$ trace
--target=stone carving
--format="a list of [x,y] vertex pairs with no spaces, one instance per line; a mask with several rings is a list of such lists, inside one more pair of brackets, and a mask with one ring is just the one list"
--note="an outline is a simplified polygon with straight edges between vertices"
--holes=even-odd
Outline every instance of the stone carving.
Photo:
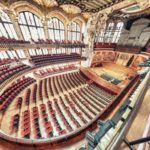
[[[93,52],[93,43],[95,36],[96,32],[99,33],[100,33],[102,29],[103,29],[105,25],[107,20],[108,20],[109,16],[108,15],[113,12],[113,9],[108,9],[108,10],[104,12],[104,11],[99,12],[91,16],[88,21],[87,25],[86,34],[85,32],[85,37],[86,37],[84,42],[87,43],[88,43],[88,48],[86,49],[85,50],[84,54],[88,59],[91,63],[92,56],[91,58],[91,56]],[[89,65],[91,64],[89,63],[88,63]]]
[[150,5],[150,0],[137,0],[137,2],[143,10],[144,9],[145,9],[149,7]]

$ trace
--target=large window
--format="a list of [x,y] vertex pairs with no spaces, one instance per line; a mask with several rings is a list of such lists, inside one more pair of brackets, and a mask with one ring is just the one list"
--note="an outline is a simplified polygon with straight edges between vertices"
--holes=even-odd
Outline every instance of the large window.
[[45,36],[43,26],[41,20],[35,15],[29,12],[23,12],[19,13],[19,22],[18,20],[20,28],[25,41],[29,41],[30,38],[32,38],[36,41],[37,41],[39,37],[39,39],[44,39],[45,41]]
[[65,54],[66,53],[66,49],[65,48],[59,49],[61,48],[57,49],[52,49],[52,54],[63,54],[61,53]]
[[110,42],[112,32],[114,25],[113,21],[112,23],[111,21],[108,26],[108,27],[105,37],[105,42],[108,43]]
[[63,22],[61,21],[57,18],[50,18],[52,19],[48,20],[48,28],[50,39],[52,39],[54,42],[55,39],[61,41],[61,40],[65,40],[65,31]]
[[26,56],[23,50],[19,50],[13,51],[15,50],[10,50],[8,51],[1,51],[0,54],[0,59],[8,58],[13,59],[15,58],[13,57],[20,58],[26,58]]
[[0,17],[0,36],[4,36],[8,38],[8,37],[18,39],[18,37],[16,33],[13,25],[9,17],[6,13],[2,11],[2,15]]
[[96,32],[94,41],[96,44],[97,40],[98,33]]
[[[72,22],[71,25],[71,30],[70,33],[71,31],[70,35],[71,37],[70,38],[72,39],[70,39],[72,42],[75,41],[80,41],[80,28],[79,24],[75,23],[77,22]],[[68,39],[69,41],[69,28],[68,30]]]
[[115,30],[114,35],[112,39],[112,43],[117,43],[121,34],[122,29],[124,24],[122,23],[124,22],[119,22],[117,25],[116,29]]
[[105,29],[106,25],[105,23],[105,27],[104,27],[99,35],[98,42],[102,43],[103,41],[104,36],[105,32]]

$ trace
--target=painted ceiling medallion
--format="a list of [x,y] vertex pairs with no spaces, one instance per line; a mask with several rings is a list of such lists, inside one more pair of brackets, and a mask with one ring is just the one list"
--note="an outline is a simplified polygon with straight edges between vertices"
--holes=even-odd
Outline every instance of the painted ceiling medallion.
[[89,12],[86,12],[81,14],[83,15],[85,19],[89,19],[93,13]]
[[66,13],[73,14],[81,13],[81,9],[77,6],[69,4],[65,4],[60,6]]

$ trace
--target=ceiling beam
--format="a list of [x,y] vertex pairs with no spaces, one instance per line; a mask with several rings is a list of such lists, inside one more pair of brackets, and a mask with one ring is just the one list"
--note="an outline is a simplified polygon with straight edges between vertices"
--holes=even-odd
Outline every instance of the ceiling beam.
[[103,6],[102,4],[96,1],[92,2],[100,7]]
[[103,1],[105,0],[98,0],[96,1],[102,4],[102,5],[106,5],[107,3]]
[[93,9],[99,8],[96,6],[98,5],[90,4],[88,2],[84,2],[85,5],[87,5]]

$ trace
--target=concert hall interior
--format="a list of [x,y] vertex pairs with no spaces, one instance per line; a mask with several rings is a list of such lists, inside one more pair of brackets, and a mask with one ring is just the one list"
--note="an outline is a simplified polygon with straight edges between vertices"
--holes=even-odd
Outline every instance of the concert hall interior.
[[0,0],[0,150],[79,150],[150,150],[150,109],[149,105],[150,101],[150,14],[150,0]]

